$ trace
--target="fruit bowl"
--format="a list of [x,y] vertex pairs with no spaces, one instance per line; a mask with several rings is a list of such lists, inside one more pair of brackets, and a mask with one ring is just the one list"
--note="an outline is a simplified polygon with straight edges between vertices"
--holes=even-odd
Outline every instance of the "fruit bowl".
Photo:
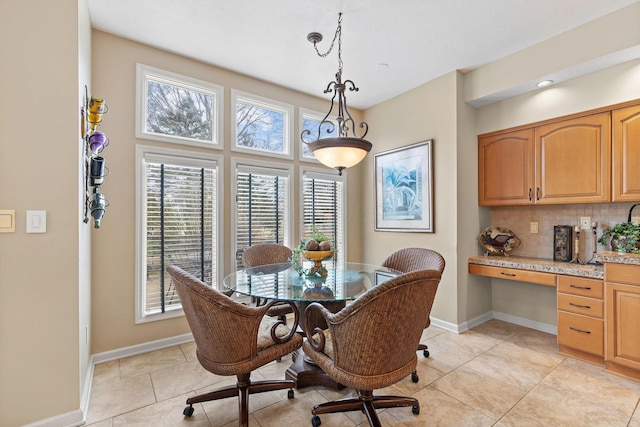
[[305,258],[311,261],[320,262],[332,258],[334,255],[335,250],[321,251],[315,251],[303,250],[302,253]]

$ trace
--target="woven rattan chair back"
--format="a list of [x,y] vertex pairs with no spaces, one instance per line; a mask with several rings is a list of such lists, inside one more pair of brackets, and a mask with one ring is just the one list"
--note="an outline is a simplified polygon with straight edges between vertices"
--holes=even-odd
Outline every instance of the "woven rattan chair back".
[[287,262],[291,259],[292,255],[291,249],[283,245],[274,243],[261,243],[248,247],[243,252],[242,259],[244,267],[250,267]]
[[382,263],[383,266],[400,271],[404,273],[421,270],[437,270],[442,274],[445,267],[445,261],[441,254],[433,250],[424,248],[405,248],[397,251],[388,256]]

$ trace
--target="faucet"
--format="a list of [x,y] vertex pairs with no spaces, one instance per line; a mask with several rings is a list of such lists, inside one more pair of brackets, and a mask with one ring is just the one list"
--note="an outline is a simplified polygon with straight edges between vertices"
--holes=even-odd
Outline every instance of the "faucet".
[[637,203],[632,205],[629,211],[628,220],[628,221],[626,222],[631,223],[632,217],[632,212],[635,207],[639,205],[640,205],[640,203]]

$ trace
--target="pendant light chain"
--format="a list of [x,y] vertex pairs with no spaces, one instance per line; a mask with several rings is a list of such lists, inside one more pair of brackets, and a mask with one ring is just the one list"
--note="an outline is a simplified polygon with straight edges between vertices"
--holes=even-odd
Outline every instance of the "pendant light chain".
[[339,68],[338,72],[341,76],[343,68],[342,54],[341,39],[341,33],[342,13],[339,13],[338,23],[334,37],[328,49],[325,53],[320,53],[317,46],[316,42],[313,43],[315,49],[319,57],[325,58],[331,53],[334,47],[336,40],[338,40],[338,58]]

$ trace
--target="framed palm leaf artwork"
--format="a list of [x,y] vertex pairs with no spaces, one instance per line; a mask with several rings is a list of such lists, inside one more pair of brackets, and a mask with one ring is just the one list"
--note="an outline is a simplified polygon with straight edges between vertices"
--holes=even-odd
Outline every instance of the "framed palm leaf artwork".
[[422,232],[434,232],[433,221],[433,170],[432,166],[433,138],[419,143],[380,153],[374,155],[375,171],[375,194],[376,206],[375,231]]

